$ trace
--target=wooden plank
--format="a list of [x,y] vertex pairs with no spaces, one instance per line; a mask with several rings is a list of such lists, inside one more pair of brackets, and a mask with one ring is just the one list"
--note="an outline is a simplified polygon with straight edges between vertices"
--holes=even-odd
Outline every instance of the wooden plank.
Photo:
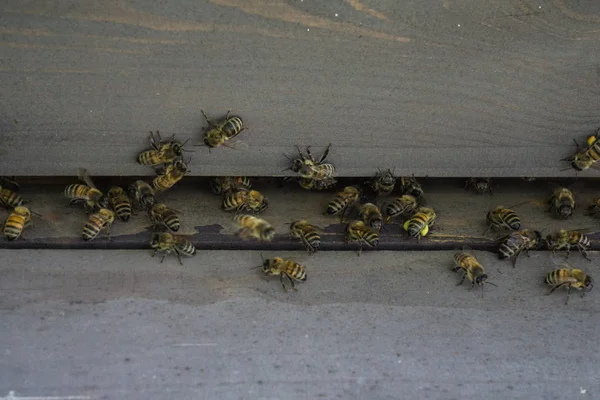
[[[97,175],[149,175],[153,172],[134,163],[136,154],[147,147],[147,131],[156,129],[200,143],[203,123],[200,108],[217,117],[230,109],[242,116],[250,129],[239,137],[250,147],[246,150],[196,148],[190,174],[199,176],[224,175],[275,176],[288,166],[283,153],[293,153],[295,144],[314,146],[316,151],[333,142],[331,158],[341,176],[367,176],[378,167],[395,167],[398,174],[441,177],[476,176],[574,176],[561,159],[573,152],[572,138],[582,141],[600,126],[597,69],[600,16],[592,1],[576,3],[557,0],[541,4],[532,0],[481,0],[477,4],[432,0],[426,2],[324,1],[249,0],[171,1],[149,5],[131,0],[94,0],[47,2],[39,0],[8,0],[0,17],[3,53],[0,78],[3,89],[0,148],[0,172],[10,175],[70,175],[81,165]],[[599,176],[599,172],[587,170],[584,176]]]
[[[486,226],[485,217],[488,210],[498,205],[513,206],[521,218],[524,228],[537,229],[547,234],[558,229],[584,229],[597,227],[597,220],[585,215],[585,209],[600,192],[599,182],[593,181],[561,182],[573,188],[579,205],[573,217],[566,221],[555,219],[548,213],[546,201],[556,183],[544,181],[526,182],[521,180],[497,179],[493,186],[494,195],[477,195],[464,189],[464,181],[456,179],[429,179],[423,181],[426,205],[436,208],[438,220],[430,235],[418,241],[407,237],[399,220],[385,226],[381,233],[379,250],[409,250],[456,249],[466,245],[483,250],[497,250],[497,238],[506,233],[498,232],[483,236]],[[323,216],[326,206],[334,195],[335,191],[307,192],[290,181],[283,186],[274,179],[256,180],[253,186],[269,198],[269,208],[262,216],[274,226],[278,234],[272,243],[263,243],[242,240],[233,234],[238,230],[232,219],[233,214],[220,210],[221,198],[210,191],[208,180],[200,178],[192,178],[183,181],[157,199],[180,212],[182,223],[179,234],[188,235],[198,249],[257,250],[275,249],[288,250],[304,249],[300,242],[288,237],[289,223],[294,220],[306,218],[313,224],[324,228],[322,250],[343,250],[354,251],[359,247],[344,242],[345,224],[341,224],[338,217]],[[81,238],[81,230],[88,219],[81,206],[68,206],[68,201],[62,194],[65,184],[77,181],[73,178],[61,185],[44,185],[23,183],[22,196],[30,201],[31,209],[41,214],[44,219],[34,219],[34,227],[26,229],[26,239],[12,242],[0,238],[0,248],[127,249],[149,248],[148,218],[143,214],[139,214],[126,223],[116,221],[111,231],[112,242],[102,235],[88,243]],[[98,178],[96,184],[102,189],[110,183],[126,184],[130,180],[123,177],[119,180]],[[594,248],[600,248],[600,234],[590,234]],[[354,181],[344,180],[339,187]],[[6,212],[2,211],[0,218],[5,219]],[[373,199],[366,197],[365,202]]]

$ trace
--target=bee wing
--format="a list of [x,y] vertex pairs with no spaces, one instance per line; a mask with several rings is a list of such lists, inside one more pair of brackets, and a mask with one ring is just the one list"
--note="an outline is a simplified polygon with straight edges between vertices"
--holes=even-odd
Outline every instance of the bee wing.
[[244,151],[248,150],[250,146],[246,143],[240,140],[234,140],[232,139],[223,143],[223,146],[236,150]]
[[519,206],[529,203],[531,203],[531,200],[525,200],[527,201],[523,201],[515,204],[508,207],[506,207],[504,208],[512,209]]
[[565,268],[572,269],[577,269],[574,265],[563,259],[559,259],[553,256],[552,255],[551,259],[554,265]]
[[79,168],[78,171],[78,178],[81,180],[86,183],[86,185],[92,188],[96,188],[88,174],[87,170],[83,168]]
[[476,256],[473,250],[470,246],[466,245],[463,245],[462,247],[462,251],[467,254],[471,255],[473,257],[479,262],[479,261]]

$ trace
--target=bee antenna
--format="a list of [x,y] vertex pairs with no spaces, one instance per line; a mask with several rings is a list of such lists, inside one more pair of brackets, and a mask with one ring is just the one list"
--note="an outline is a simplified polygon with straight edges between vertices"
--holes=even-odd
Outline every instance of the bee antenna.
[[493,286],[498,287],[497,285],[492,282],[486,281],[486,284],[489,284]]

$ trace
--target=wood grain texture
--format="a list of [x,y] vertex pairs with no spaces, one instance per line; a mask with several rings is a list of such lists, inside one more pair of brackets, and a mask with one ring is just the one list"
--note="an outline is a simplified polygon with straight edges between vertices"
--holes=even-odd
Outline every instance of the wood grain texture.
[[[70,175],[82,165],[97,175],[150,175],[152,171],[134,163],[136,154],[146,148],[148,131],[157,129],[201,144],[202,108],[211,116],[224,115],[228,108],[242,116],[250,129],[239,136],[249,147],[245,150],[194,148],[191,175],[224,175],[277,176],[288,166],[283,153],[292,154],[295,144],[315,146],[315,151],[333,141],[330,161],[336,165],[340,176],[370,176],[377,167],[395,167],[398,174],[443,177],[474,176],[575,176],[560,159],[573,153],[572,138],[582,142],[600,126],[600,53],[600,7],[593,2],[558,0],[486,0],[475,2],[448,0],[389,2],[343,0],[299,2],[288,0],[177,0],[152,4],[136,0],[94,0],[72,1],[10,0],[2,6],[0,41],[2,47],[0,117],[0,172],[10,175]],[[586,171],[583,176],[600,176],[598,171]]]

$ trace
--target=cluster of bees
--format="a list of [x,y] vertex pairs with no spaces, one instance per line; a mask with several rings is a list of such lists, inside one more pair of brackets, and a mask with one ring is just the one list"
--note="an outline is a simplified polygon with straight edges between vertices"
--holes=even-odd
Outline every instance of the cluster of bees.
[[[126,223],[134,213],[145,212],[150,222],[152,256],[162,252],[162,263],[168,254],[175,254],[183,266],[181,256],[192,256],[197,252],[194,246],[185,236],[176,234],[180,226],[178,211],[156,201],[156,196],[171,188],[185,176],[190,160],[183,162],[184,143],[176,141],[174,135],[168,140],[163,140],[158,132],[150,133],[150,148],[137,156],[138,163],[155,168],[157,175],[151,182],[137,181],[126,189],[113,185],[105,193],[96,187],[85,170],[79,170],[79,179],[84,182],[67,186],[63,192],[71,204],[82,203],[89,218],[82,228],[82,238],[87,241],[92,240],[104,231],[110,241],[110,229],[116,219]],[[339,216],[342,223],[346,223],[345,241],[358,243],[360,256],[364,245],[371,248],[378,247],[380,230],[394,218],[401,218],[407,235],[418,240],[429,233],[437,218],[436,210],[425,205],[421,185],[414,177],[396,177],[391,169],[383,171],[379,170],[375,177],[362,185],[347,186],[337,193],[327,205],[324,215]],[[566,250],[568,255],[571,248],[575,247],[589,260],[587,252],[591,245],[589,240],[581,231],[561,230],[543,238],[539,230],[521,229],[521,220],[511,208],[499,206],[487,212],[488,231],[505,229],[512,231],[502,238],[499,253],[500,259],[512,259],[513,268],[520,253],[540,248],[545,244],[551,251]],[[222,196],[222,210],[235,212],[234,221],[239,227],[236,235],[246,240],[272,241],[276,233],[274,227],[267,221],[256,216],[268,208],[269,200],[253,187],[248,177],[217,177],[211,183],[213,193]],[[325,190],[337,184],[334,165],[325,162],[331,149],[331,143],[317,161],[307,146],[305,155],[297,145],[297,157],[286,156],[292,165],[288,168],[298,175],[294,178],[302,188],[309,190]],[[0,204],[12,210],[4,224],[4,235],[9,240],[23,238],[23,229],[31,224],[32,211],[24,206],[25,202],[18,194],[18,185],[11,179],[3,178],[0,182]],[[209,126],[205,130],[204,143],[209,149],[222,146],[235,148],[232,140],[246,128],[241,117],[227,114],[223,120],[215,123],[201,111]],[[545,276],[545,283],[553,286],[552,291],[563,286],[568,288],[567,302],[572,288],[583,289],[583,294],[592,289],[594,280],[583,271],[565,263],[571,267],[556,269]],[[285,291],[284,277],[288,279],[295,290],[294,281],[307,281],[305,267],[291,260],[276,257],[262,261],[262,271],[267,275],[278,275]],[[470,251],[465,250],[454,255],[455,270],[463,273],[459,286],[468,278],[471,284],[483,287],[488,277],[482,265]],[[302,241],[309,253],[315,253],[321,245],[320,228],[303,219],[290,222],[289,237]],[[578,150],[574,156],[567,159],[573,168],[579,171],[595,166],[600,157],[599,132],[588,139],[588,148]],[[575,198],[568,188],[557,188],[549,200],[550,211],[560,218],[570,218],[575,208]],[[480,193],[492,193],[490,178],[470,178],[465,185]],[[589,209],[591,215],[600,215],[600,198]],[[388,197],[396,187],[400,186],[400,196],[388,201]]]

